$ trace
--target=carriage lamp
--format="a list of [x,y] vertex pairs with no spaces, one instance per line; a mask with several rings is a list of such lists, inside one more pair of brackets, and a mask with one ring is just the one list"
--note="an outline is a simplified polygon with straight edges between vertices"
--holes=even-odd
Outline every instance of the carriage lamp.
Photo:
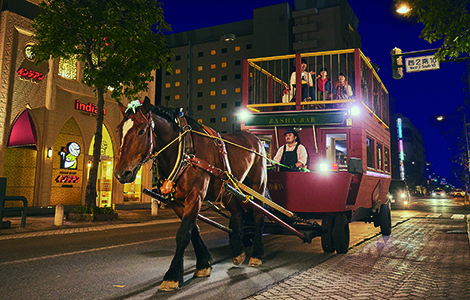
[[350,113],[352,116],[356,116],[359,115],[360,111],[359,107],[355,106],[353,106],[352,108],[351,106]]
[[47,152],[47,157],[50,158],[51,158],[53,153],[52,152],[52,148],[49,148]]

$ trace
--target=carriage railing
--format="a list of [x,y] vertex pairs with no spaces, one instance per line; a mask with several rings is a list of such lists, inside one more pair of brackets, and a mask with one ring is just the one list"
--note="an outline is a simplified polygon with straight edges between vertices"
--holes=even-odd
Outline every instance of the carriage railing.
[[[360,49],[348,49],[334,51],[298,54],[250,59],[245,60],[244,65],[243,105],[254,112],[285,111],[347,109],[351,107],[353,103],[363,104],[376,118],[381,119],[384,123],[389,124],[388,115],[388,92],[379,77],[373,65]],[[325,67],[335,92],[338,86],[338,78],[340,73],[345,73],[348,84],[352,87],[353,95],[345,99],[341,99],[334,93],[325,93],[318,90],[318,76]],[[314,71],[311,76],[314,87],[310,89],[307,86],[307,93],[298,92],[294,83],[302,81],[299,74],[292,75],[296,69],[300,69],[302,60],[307,61],[307,71]]]

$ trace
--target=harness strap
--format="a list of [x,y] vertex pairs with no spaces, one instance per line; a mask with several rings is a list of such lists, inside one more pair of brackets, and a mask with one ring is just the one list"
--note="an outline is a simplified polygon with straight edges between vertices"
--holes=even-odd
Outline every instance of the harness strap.
[[226,178],[224,170],[220,169],[213,165],[209,164],[209,163],[194,156],[190,156],[186,157],[186,159],[192,166],[197,167],[203,170],[212,174],[217,177],[221,178],[223,180],[227,179]]
[[225,144],[220,134],[213,129],[204,125],[202,125],[203,129],[213,140],[215,144],[219,151],[220,158],[224,166],[224,170],[225,170],[229,173],[231,173],[231,169],[227,153]]

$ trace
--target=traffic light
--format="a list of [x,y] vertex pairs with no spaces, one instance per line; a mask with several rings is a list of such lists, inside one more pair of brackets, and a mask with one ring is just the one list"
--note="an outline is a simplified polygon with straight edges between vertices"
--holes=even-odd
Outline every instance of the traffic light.
[[403,78],[404,74],[403,73],[403,59],[401,55],[402,54],[402,50],[398,48],[395,47],[391,52],[392,68],[392,77],[397,80]]

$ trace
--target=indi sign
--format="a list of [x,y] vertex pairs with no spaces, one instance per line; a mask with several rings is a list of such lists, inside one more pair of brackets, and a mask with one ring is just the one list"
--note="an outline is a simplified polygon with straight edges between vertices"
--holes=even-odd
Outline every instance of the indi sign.
[[[92,113],[97,114],[98,112],[98,108],[92,103],[84,104],[79,102],[81,101],[77,100],[75,102],[75,109],[78,110]],[[104,109],[104,115],[106,115],[106,109]]]

